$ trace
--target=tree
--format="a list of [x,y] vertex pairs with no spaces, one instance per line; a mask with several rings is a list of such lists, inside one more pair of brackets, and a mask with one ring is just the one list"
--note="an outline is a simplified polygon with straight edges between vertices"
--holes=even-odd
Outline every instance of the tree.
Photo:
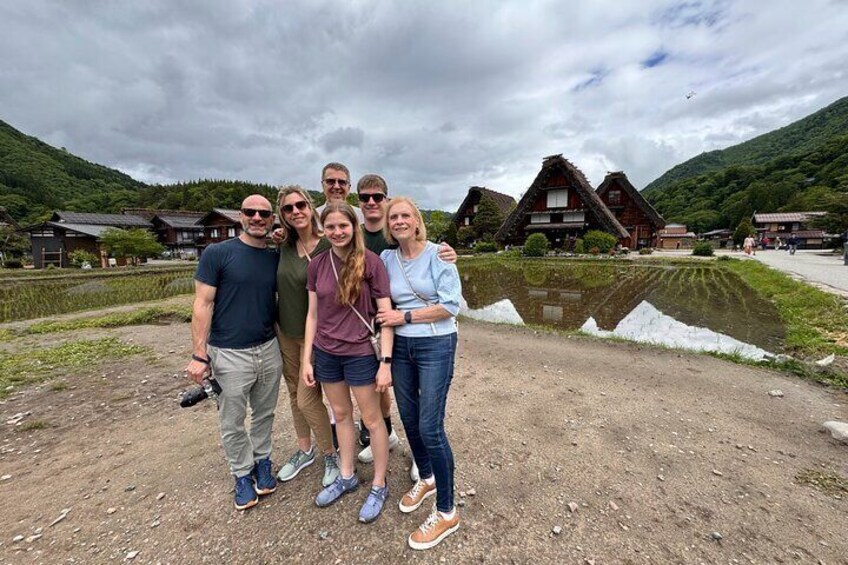
[[751,222],[749,218],[744,218],[738,225],[733,234],[733,240],[735,244],[741,246],[745,238],[751,235],[754,235],[755,231]]
[[453,223],[445,212],[437,210],[431,211],[425,219],[425,223],[429,240],[435,242],[439,242],[444,240],[449,226]]
[[444,237],[444,241],[448,243],[451,247],[456,248],[458,245],[458,228],[455,222],[451,221],[447,227]]
[[478,209],[473,221],[476,238],[491,240],[502,224],[504,220],[503,214],[493,199],[488,194],[482,194],[481,198],[478,205]]
[[156,241],[155,236],[149,231],[142,229],[134,229],[126,230],[115,228],[109,228],[101,235],[100,240],[104,248],[112,255],[116,257],[131,257],[133,264],[137,264],[137,258],[155,257],[164,251],[164,247]]
[[464,247],[471,247],[475,239],[475,231],[473,227],[469,226],[463,226],[457,230],[457,244]]
[[2,226],[0,229],[0,259],[16,258],[20,258],[29,253],[31,249],[31,245],[28,238],[15,230],[13,226]]

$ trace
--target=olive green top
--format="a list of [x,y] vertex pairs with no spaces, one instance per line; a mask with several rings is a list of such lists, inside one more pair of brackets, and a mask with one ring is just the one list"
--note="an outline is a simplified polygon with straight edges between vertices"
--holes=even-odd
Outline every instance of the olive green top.
[[[305,324],[308,308],[308,295],[306,287],[309,260],[305,257],[299,257],[296,242],[286,242],[280,246],[280,256],[277,271],[277,279],[279,322],[280,330],[283,335],[296,339],[303,339],[305,330]],[[313,259],[322,252],[330,248],[330,244],[326,238],[321,238],[311,254]]]

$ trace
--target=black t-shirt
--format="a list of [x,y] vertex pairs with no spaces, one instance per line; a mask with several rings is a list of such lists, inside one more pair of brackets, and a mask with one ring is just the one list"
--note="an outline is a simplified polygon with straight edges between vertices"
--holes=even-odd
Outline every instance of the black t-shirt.
[[367,229],[364,224],[361,227],[364,238],[364,242],[367,249],[378,255],[380,255],[384,250],[397,248],[397,245],[389,244],[384,235],[382,230],[378,230],[377,232],[372,232]]
[[230,349],[243,349],[264,343],[275,337],[274,326],[277,314],[276,299],[276,274],[278,255],[275,250],[267,248],[257,248],[247,245],[237,237],[223,242],[210,245],[202,254],[195,276],[196,280],[216,288],[209,345]]

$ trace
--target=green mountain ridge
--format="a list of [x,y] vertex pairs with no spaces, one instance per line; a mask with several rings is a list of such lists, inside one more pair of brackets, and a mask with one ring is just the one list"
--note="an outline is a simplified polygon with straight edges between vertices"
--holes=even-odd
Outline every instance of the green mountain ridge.
[[729,148],[702,154],[672,168],[646,187],[642,193],[668,221],[684,223],[697,232],[718,228],[736,227],[739,221],[755,212],[823,210],[833,212],[822,227],[839,234],[848,224],[848,96],[791,124]]
[[679,181],[736,165],[763,165],[777,158],[808,153],[833,137],[848,134],[848,97],[844,97],[808,116],[788,125],[727,148],[703,153],[673,167],[645,187],[642,195],[646,196],[657,190],[661,190]]

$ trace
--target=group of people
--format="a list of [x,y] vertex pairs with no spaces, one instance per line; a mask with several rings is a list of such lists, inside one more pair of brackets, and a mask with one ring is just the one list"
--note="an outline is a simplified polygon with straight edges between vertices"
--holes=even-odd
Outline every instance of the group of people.
[[[316,210],[307,192],[296,186],[280,190],[277,205],[282,228],[272,234],[274,215],[271,203],[261,195],[246,197],[239,212],[243,230],[239,237],[209,246],[202,254],[195,277],[196,292],[192,320],[193,356],[185,372],[198,384],[212,374],[221,387],[218,412],[222,444],[235,482],[235,507],[248,509],[315,461],[315,450],[321,451],[324,467],[321,489],[314,498],[317,506],[325,508],[359,487],[354,460],[357,437],[352,396],[361,415],[359,439],[364,448],[357,456],[361,462],[373,462],[373,479],[358,515],[360,523],[378,519],[390,494],[386,478],[390,451],[400,441],[391,421],[392,387],[413,459],[410,474],[414,484],[398,501],[400,512],[415,512],[428,498],[436,497],[432,511],[407,540],[414,550],[433,547],[460,527],[454,500],[454,459],[444,428],[446,402],[454,367],[461,288],[454,249],[427,241],[425,224],[419,208],[408,197],[389,198],[386,180],[370,173],[357,182],[358,209],[345,202],[351,187],[349,169],[340,163],[328,163],[320,175],[326,203]],[[274,473],[271,432],[281,379],[288,389],[297,447],[286,463]],[[245,427],[248,405],[252,414],[249,431]]]
[[[781,249],[784,245],[784,241],[782,241],[778,235],[773,242],[766,235],[762,235],[759,240],[755,239],[753,235],[748,235],[743,242],[743,250],[746,255],[756,255],[756,249],[758,244],[764,252],[770,244],[774,243],[774,249]],[[790,254],[794,254],[797,249],[799,243],[799,239],[795,233],[791,233],[785,242],[786,247]]]

